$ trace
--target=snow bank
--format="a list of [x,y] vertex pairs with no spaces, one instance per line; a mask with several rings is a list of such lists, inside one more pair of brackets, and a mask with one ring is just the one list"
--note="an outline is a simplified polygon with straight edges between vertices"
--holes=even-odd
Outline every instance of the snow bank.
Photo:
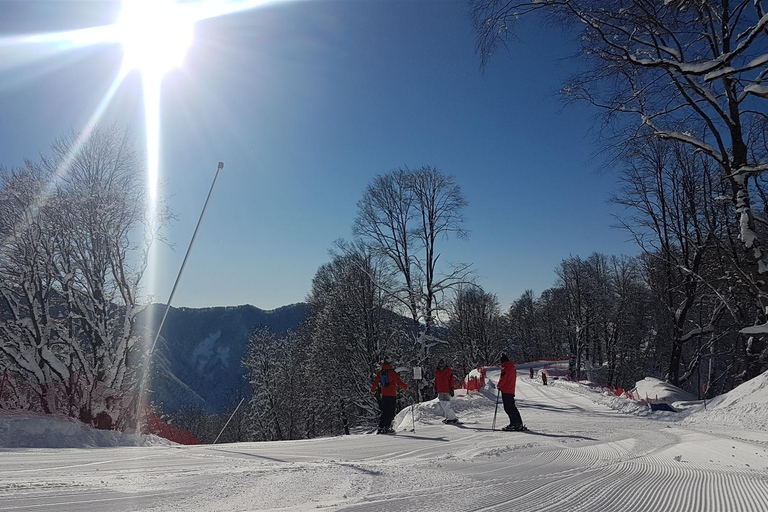
[[636,383],[636,387],[632,391],[633,395],[640,398],[647,398],[653,401],[657,400],[672,404],[676,402],[696,401],[696,397],[685,391],[679,388],[659,379],[651,377],[648,377]]
[[78,448],[99,447],[173,445],[170,441],[154,436],[131,434],[114,431],[98,430],[90,427],[75,419],[59,415],[46,415],[24,411],[0,411],[0,448]]
[[707,402],[706,409],[703,404],[699,406],[683,421],[693,423],[713,423],[728,426],[732,426],[752,430],[768,431],[768,371],[746,382],[727,393],[719,396]]
[[586,397],[597,404],[603,405],[622,413],[658,419],[678,419],[673,412],[651,411],[646,402],[631,400],[624,397],[618,397],[606,389],[570,381],[558,380],[549,385],[565,388],[572,392],[577,393]]

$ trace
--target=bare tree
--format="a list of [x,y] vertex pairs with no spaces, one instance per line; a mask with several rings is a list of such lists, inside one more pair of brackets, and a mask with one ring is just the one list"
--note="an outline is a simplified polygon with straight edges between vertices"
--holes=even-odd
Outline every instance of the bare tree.
[[418,337],[422,358],[426,358],[430,347],[437,341],[431,336],[434,323],[442,308],[445,293],[463,283],[469,283],[470,264],[445,265],[446,271],[440,272],[437,265],[441,255],[438,249],[438,241],[450,235],[465,236],[462,212],[467,203],[453,177],[445,175],[435,168],[427,166],[415,170],[399,169],[376,177],[358,204],[358,215],[355,221],[354,234],[375,251],[388,257],[398,270],[403,280],[403,287],[395,294],[409,312],[416,328],[423,336]]
[[393,295],[406,307],[417,329],[420,321],[420,299],[417,285],[418,279],[414,267],[416,249],[411,226],[416,214],[415,198],[412,189],[411,173],[406,169],[398,169],[382,175],[377,175],[367,188],[362,199],[357,203],[358,213],[354,223],[353,234],[363,240],[374,251],[389,258],[402,277],[403,287],[393,291]]
[[564,90],[567,97],[586,101],[600,108],[611,119],[629,113],[630,117],[622,119],[642,137],[647,129],[657,138],[678,141],[715,164],[721,178],[729,183],[734,205],[732,213],[736,222],[748,274],[759,292],[759,305],[754,322],[763,326],[750,328],[748,335],[768,333],[765,313],[768,302],[768,253],[765,230],[758,229],[768,221],[753,205],[755,191],[749,184],[768,168],[768,152],[764,143],[766,130],[765,101],[768,97],[768,62],[766,51],[768,20],[764,1],[694,0],[621,0],[610,4],[597,0],[532,0],[528,1],[470,0],[478,38],[477,49],[485,63],[498,47],[508,42],[517,19],[537,16],[578,34],[579,54],[585,62],[585,71],[569,81]]
[[[647,269],[652,289],[668,311],[671,347],[667,379],[676,386],[690,378],[692,368],[697,368],[701,357],[718,338],[709,335],[714,333],[730,299],[729,285],[720,269],[710,273],[708,263],[719,239],[725,231],[715,203],[717,178],[711,170],[711,161],[699,154],[692,154],[681,143],[652,141],[634,151],[631,166],[623,173],[623,187],[613,201],[628,208],[630,213],[621,223],[633,236],[646,255]],[[684,346],[704,336],[709,337],[687,371],[680,373]],[[698,321],[700,310],[704,303],[714,305],[705,315],[706,320],[702,325]]]

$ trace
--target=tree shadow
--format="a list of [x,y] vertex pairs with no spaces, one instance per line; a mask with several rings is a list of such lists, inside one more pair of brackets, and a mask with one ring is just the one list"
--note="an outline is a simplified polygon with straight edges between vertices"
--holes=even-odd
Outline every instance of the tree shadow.
[[530,403],[526,403],[522,400],[518,403],[521,408],[532,408],[545,410],[566,411],[575,411],[584,410],[576,406],[570,406],[562,407],[554,406],[546,404],[535,403],[535,404]]
[[251,457],[263,459],[276,462],[287,463],[291,461],[289,461],[275,458],[256,454],[252,453],[230,450],[218,449],[219,448],[206,447],[207,450],[215,451],[230,454],[236,454]]
[[565,438],[580,439],[594,441],[598,441],[597,439],[589,437],[570,434],[554,434],[534,431],[529,430],[524,433],[528,434],[537,435],[546,437],[559,438]]
[[[526,435],[526,434],[533,435],[556,438],[565,438],[580,439],[593,441],[597,441],[599,440],[589,437],[570,434],[556,434],[540,432],[531,430],[521,432],[504,432],[509,435],[519,434]],[[460,425],[456,425],[461,428],[478,431],[497,432],[503,432],[500,428],[494,429],[486,427],[468,427]]]
[[444,437],[430,437],[420,436],[413,434],[407,434],[399,432],[393,437],[401,438],[405,438],[421,440],[427,440],[436,441],[449,442],[450,440]]

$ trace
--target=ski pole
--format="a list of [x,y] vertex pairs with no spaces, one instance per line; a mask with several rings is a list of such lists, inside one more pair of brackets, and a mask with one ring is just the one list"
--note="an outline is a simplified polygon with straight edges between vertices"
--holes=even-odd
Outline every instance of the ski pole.
[[497,394],[493,421],[492,426],[492,430],[495,431],[495,427],[497,415],[498,406],[500,393],[500,390],[497,385]]

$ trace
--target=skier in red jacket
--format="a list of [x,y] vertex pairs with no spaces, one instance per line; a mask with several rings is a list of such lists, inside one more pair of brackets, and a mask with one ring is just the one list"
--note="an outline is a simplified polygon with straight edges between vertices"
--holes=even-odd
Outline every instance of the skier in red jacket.
[[408,390],[407,384],[403,383],[398,374],[389,363],[388,359],[384,358],[381,369],[378,371],[371,388],[371,392],[374,393],[379,389],[381,390],[381,398],[379,402],[380,410],[380,419],[377,434],[393,434],[395,430],[390,427],[395,414],[397,390],[397,387]]
[[450,367],[446,365],[444,359],[440,359],[437,367],[435,371],[435,387],[438,395],[439,403],[443,411],[445,418],[442,422],[454,424],[459,422],[453,410],[450,402],[451,398],[454,394],[454,379]]
[[517,373],[514,364],[506,354],[502,354],[501,359],[502,364],[501,371],[501,375],[498,382],[498,388],[501,393],[504,409],[510,419],[510,424],[501,429],[507,431],[523,431],[528,429],[524,425],[519,412],[515,404],[515,394]]

